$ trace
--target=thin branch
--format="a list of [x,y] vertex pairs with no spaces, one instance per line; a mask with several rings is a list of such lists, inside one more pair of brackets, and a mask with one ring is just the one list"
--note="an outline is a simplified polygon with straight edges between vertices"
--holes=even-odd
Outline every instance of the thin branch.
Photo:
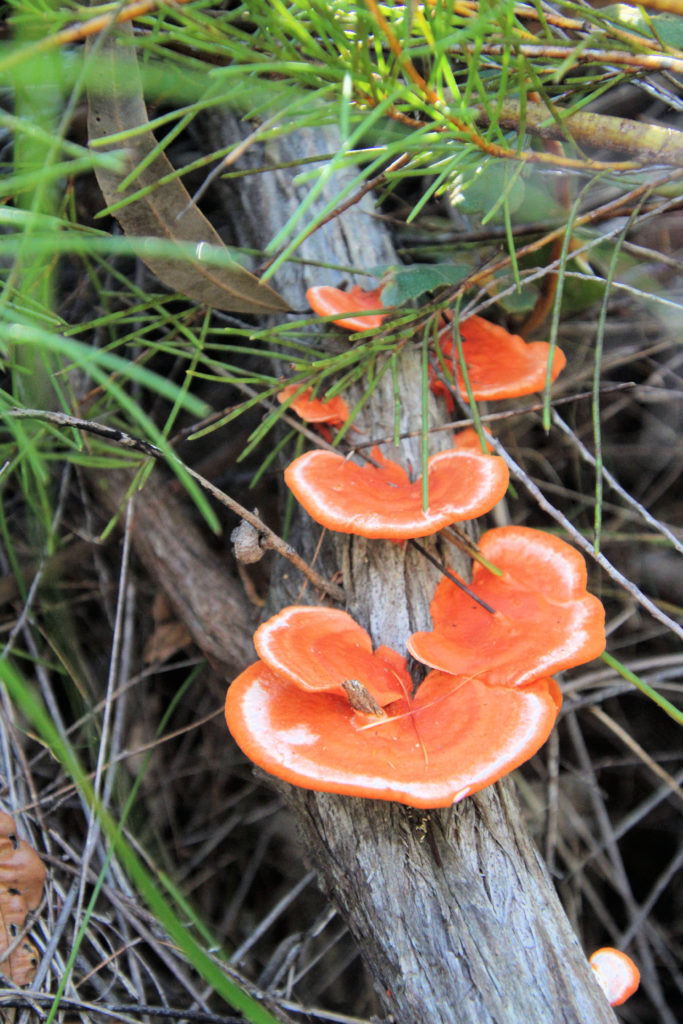
[[[258,532],[262,547],[274,550],[298,569],[316,589],[321,590],[336,601],[343,602],[344,596],[343,589],[320,576],[298,553],[263,522],[258,515],[247,509],[179,459],[173,456],[177,465],[181,466],[205,490],[220,503],[252,526]],[[4,413],[17,418],[32,419],[72,428],[95,434],[131,450],[137,451],[159,460],[167,460],[167,455],[155,445],[132,436],[116,428],[112,428],[103,424],[59,413],[40,410],[12,408]]]
[[[603,465],[601,471],[604,479],[615,492],[653,528],[668,539],[677,552],[683,555],[683,544],[668,527],[655,517],[627,491],[621,486],[613,475]],[[583,459],[593,467],[597,465],[594,457],[554,408],[551,413],[554,424],[567,436],[580,453]]]
[[[584,111],[572,113],[554,105],[551,111],[543,102],[528,101],[523,108],[518,100],[506,100],[500,105],[499,124],[503,129],[529,132],[547,140],[565,140],[568,134],[581,147],[589,146],[629,154],[640,162],[667,164],[683,168],[683,132],[661,126],[619,117]],[[479,125],[486,126],[490,124],[489,114],[483,106],[478,106],[475,119]],[[678,61],[679,70],[683,71],[683,61]]]
[[[15,65],[20,64],[26,65],[39,54],[84,40],[105,30],[113,23],[125,23],[148,14],[157,9],[166,5],[160,0],[138,0],[115,11],[109,10],[105,13],[84,21],[76,23],[54,34],[42,38],[24,47],[19,47],[0,63],[0,70],[5,72]],[[173,0],[178,5],[189,2],[189,0]]]
[[410,539],[409,543],[419,551],[421,555],[425,558],[438,569],[452,582],[462,590],[473,600],[490,614],[496,614],[496,610],[484,600],[480,597],[469,587],[454,573],[442,564],[419,542],[415,539]]
[[678,637],[683,640],[683,627],[667,615],[645,594],[630,580],[626,577],[600,552],[595,552],[593,546],[562,512],[547,499],[541,490],[497,440],[493,437],[492,442],[497,452],[505,461],[512,475],[520,481],[534,497],[540,507],[559,523],[576,544],[603,568],[605,572],[655,618],[662,623]]
[[[490,423],[507,420],[522,415],[526,415],[531,412],[541,412],[544,407],[543,401],[495,413],[488,413],[480,415],[481,423]],[[428,433],[435,433],[455,430],[474,425],[474,420],[470,418],[463,418],[428,428]],[[633,382],[604,383],[601,389],[601,394],[618,393],[635,389],[639,386]],[[580,400],[593,398],[593,391],[584,391],[553,399],[553,406],[575,403]],[[392,435],[373,439],[353,445],[351,449],[352,452],[382,444],[394,443],[395,435]],[[399,433],[397,438],[404,439],[420,436],[422,431],[418,429]]]
[[[541,21],[570,32],[582,32],[589,35],[599,27],[606,35],[619,39],[624,42],[634,46],[642,46],[646,45],[651,49],[661,51],[663,48],[659,42],[653,39],[647,39],[641,35],[620,28],[613,24],[607,23],[599,25],[593,24],[586,19],[571,18],[547,9],[542,10],[542,16],[538,9],[529,4],[520,4],[515,6],[514,11],[516,16],[527,21]],[[469,3],[469,0],[460,0],[460,7],[470,6],[473,13],[477,13],[479,7],[478,3]],[[679,9],[683,9],[683,5],[680,0],[676,0]],[[669,46],[668,52],[681,52]],[[639,5],[647,7],[647,2]]]
[[[582,49],[575,45],[563,46],[543,44],[535,45],[519,44],[515,49],[525,57],[564,61],[570,58],[579,63],[594,63],[618,65],[656,71],[672,71],[676,73],[683,71],[683,60],[676,57],[663,54],[634,54],[623,51],[594,49],[590,48]],[[509,51],[505,45],[496,43],[483,43],[475,52],[495,56],[503,56]],[[474,47],[469,46],[455,49],[456,51],[475,53]]]
[[638,5],[648,9],[663,12],[673,13],[683,17],[683,0],[639,0]]

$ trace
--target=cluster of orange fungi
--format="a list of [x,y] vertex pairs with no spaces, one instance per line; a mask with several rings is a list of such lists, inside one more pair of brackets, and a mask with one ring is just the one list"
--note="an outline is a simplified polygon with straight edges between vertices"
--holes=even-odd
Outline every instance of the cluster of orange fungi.
[[344,611],[310,606],[289,606],[260,626],[253,639],[259,659],[230,685],[226,702],[226,720],[237,743],[253,761],[272,774],[304,788],[400,802],[422,808],[446,807],[491,784],[531,757],[547,739],[559,711],[562,697],[551,673],[595,658],[604,648],[603,610],[599,600],[586,593],[584,560],[575,550],[556,537],[522,527],[502,527],[487,532],[480,541],[483,555],[495,560],[500,576],[477,564],[471,591],[497,608],[493,615],[447,579],[438,585],[431,607],[434,627],[431,633],[414,633],[406,642],[411,655],[432,668],[415,693],[404,656],[383,645],[373,652],[369,634]]
[[[292,784],[314,790],[393,801],[421,808],[447,807],[493,783],[531,757],[548,738],[561,707],[561,693],[551,674],[592,660],[605,649],[604,610],[599,600],[586,592],[586,567],[581,555],[558,537],[533,529],[511,526],[489,530],[480,538],[481,563],[475,563],[469,593],[446,576],[437,586],[430,606],[433,628],[406,638],[407,652],[430,669],[416,690],[402,654],[383,645],[373,651],[370,635],[344,611],[314,606],[288,606],[260,626],[253,637],[258,659],[229,686],[225,711],[228,725],[243,753],[268,772]],[[373,447],[370,462],[359,466],[335,452],[313,449],[294,460],[284,472],[287,485],[315,522],[335,531],[397,542],[428,536],[453,523],[484,515],[505,496],[509,473],[502,458],[482,452],[478,436],[470,429],[456,435],[453,448],[428,458],[428,508],[423,510],[422,478],[411,482],[405,470]],[[551,354],[547,342],[528,343],[475,315],[458,324],[471,393],[478,400],[518,397],[544,388]],[[353,333],[379,328],[384,318],[380,292],[316,287],[306,293],[314,311]],[[638,985],[638,971],[627,956],[616,950],[599,950],[590,960],[612,1005],[624,1001]],[[348,417],[347,405],[338,397],[325,402],[295,383],[277,396],[308,422],[339,427]],[[451,323],[439,331],[437,357],[466,399]],[[430,387],[453,409],[452,390],[433,372]],[[564,353],[555,348],[549,373],[553,381],[566,363]]]
[[[433,629],[405,638],[408,652],[430,670],[416,691],[402,654],[383,646],[373,652],[369,634],[344,611],[306,606],[287,607],[257,629],[254,640],[259,659],[232,683],[226,701],[226,720],[238,744],[251,759],[272,774],[305,788],[401,802],[421,808],[446,807],[495,781],[532,756],[548,738],[562,701],[552,673],[589,661],[604,649],[604,613],[600,601],[586,592],[585,561],[573,548],[550,534],[521,527],[490,529],[481,539],[482,564],[475,565],[471,590],[466,593],[447,577],[437,586],[431,605]],[[423,508],[423,479],[411,481],[404,468],[373,448],[370,461],[360,466],[335,452],[315,449],[296,458],[285,470],[285,483],[315,521],[335,531],[397,542],[429,536],[456,522],[485,515],[505,496],[509,472],[502,458],[482,452],[475,434],[464,432],[457,436],[453,448],[430,457],[427,466],[428,508]],[[517,396],[543,387],[550,347],[540,342],[529,345],[475,316],[459,325],[475,396]],[[313,310],[353,332],[379,328],[383,318],[380,292],[319,287],[307,292]],[[315,400],[302,384],[290,386],[278,397],[310,422],[338,425],[349,415],[343,399]],[[452,358],[450,342],[441,332],[441,358]],[[556,350],[553,376],[564,366],[564,356]],[[511,383],[513,353],[519,365],[518,378]]]
[[27,842],[18,839],[13,819],[6,813],[0,811],[0,973],[19,986],[27,985],[34,979],[38,963],[38,954],[35,948],[23,935],[28,912],[37,908],[41,901],[46,872],[42,861],[35,851]]

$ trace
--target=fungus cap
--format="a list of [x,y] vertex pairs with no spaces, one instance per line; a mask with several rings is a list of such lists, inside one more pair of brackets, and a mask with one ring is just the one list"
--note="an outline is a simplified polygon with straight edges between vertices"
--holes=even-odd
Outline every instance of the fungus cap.
[[553,679],[540,679],[522,689],[500,689],[478,681],[464,682],[441,672],[430,672],[413,698],[404,696],[385,708],[382,716],[355,711],[347,698],[331,692],[309,693],[273,672],[262,662],[257,662],[240,675],[228,689],[225,712],[229,730],[244,753],[260,767],[285,781],[308,789],[398,802],[421,808],[446,807],[494,782],[531,757],[546,740],[554,724],[561,699]]
[[315,606],[293,605],[285,608],[262,624],[255,632],[254,643],[258,656],[270,670],[293,685],[305,690],[315,692],[327,691],[345,698],[344,681],[358,680],[381,707],[410,691],[412,683],[402,658],[391,649],[381,646],[373,653],[370,635],[346,612],[336,609]]
[[423,511],[422,478],[412,483],[401,466],[383,457],[377,448],[373,448],[372,456],[380,465],[358,465],[333,452],[314,450],[299,456],[285,469],[285,480],[297,499],[316,522],[335,531],[378,539],[403,540],[431,535],[453,522],[474,518],[488,512],[505,495],[509,477],[506,465],[500,457],[452,449],[432,455],[428,461],[428,509]]
[[640,981],[640,972],[629,956],[616,948],[608,947],[603,947],[592,954],[589,961],[596,974],[597,980],[604,992],[611,1006],[621,1005],[638,989]]
[[387,314],[378,313],[361,315],[363,310],[382,309],[381,289],[365,291],[358,286],[353,286],[348,292],[329,286],[315,286],[307,290],[306,296],[312,309],[321,316],[331,316],[338,313],[340,317],[332,322],[350,331],[356,332],[379,328]]
[[[326,400],[318,398],[312,398],[312,388],[307,388],[290,402],[290,407],[304,421],[314,423],[327,423],[333,426],[340,426],[349,418],[349,410],[346,401],[338,395]],[[277,400],[282,404],[288,402],[301,386],[296,384],[290,384],[277,394]]]
[[35,910],[41,901],[46,869],[36,851],[25,841],[18,838],[14,821],[10,815],[0,811],[0,974],[10,978],[15,985],[22,986],[29,984],[35,977],[39,961],[38,952],[31,942],[24,938],[17,944],[17,937],[24,928],[29,909]]
[[[474,427],[470,426],[455,432],[453,439],[453,445],[457,450],[474,452],[478,454],[483,452],[479,438]],[[492,436],[485,430],[484,432],[486,447],[486,452],[490,454],[494,453],[493,445],[486,439]]]
[[480,553],[503,573],[498,577],[480,564],[474,564],[471,591],[496,610],[492,615],[446,577],[437,586],[430,607],[434,629],[413,634],[406,643],[411,654],[425,664],[459,676],[481,677],[496,685],[522,686],[540,677],[592,660],[605,649],[604,610],[600,601],[586,591],[586,562],[577,551],[554,535],[530,528],[510,526],[490,530],[480,538]]
[[[475,400],[491,400],[519,397],[543,390],[546,382],[550,345],[546,342],[526,342],[519,336],[510,334],[505,329],[478,316],[472,316],[461,322],[459,328],[469,381]],[[456,380],[462,399],[467,400],[467,392],[461,376],[457,350],[452,338],[452,329],[449,324],[439,335],[440,347],[446,364]],[[551,378],[553,382],[566,364],[566,358],[559,348],[554,347]],[[450,409],[454,407],[452,396],[445,384],[434,376],[431,387],[433,392],[444,396]]]
[[[26,902],[20,894],[5,890],[0,899],[0,975],[10,978],[13,983],[19,986],[24,986],[30,983],[35,976],[39,961],[37,951],[30,941],[24,939],[16,946],[16,938],[24,928],[28,911]],[[13,947],[12,952],[7,955],[7,951]]]

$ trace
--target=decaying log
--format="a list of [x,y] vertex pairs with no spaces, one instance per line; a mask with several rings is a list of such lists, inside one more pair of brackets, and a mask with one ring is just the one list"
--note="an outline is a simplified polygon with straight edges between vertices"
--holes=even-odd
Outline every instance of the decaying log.
[[[448,810],[417,811],[398,804],[315,793],[282,785],[324,889],[339,908],[358,942],[391,1020],[406,1024],[614,1024],[616,1019],[598,985],[528,834],[510,781],[491,787]],[[348,609],[371,634],[375,644],[385,643],[404,653],[408,633],[430,627],[428,604],[436,581],[435,570],[410,547],[338,536],[325,538],[316,565],[326,575],[342,569]],[[293,181],[296,171],[281,169],[224,185],[225,208],[239,244],[263,248],[306,195]],[[363,268],[396,261],[383,228],[365,201],[309,237],[296,254],[306,260]],[[283,164],[335,148],[330,135],[305,132],[281,139],[248,155],[256,163]],[[277,275],[274,284],[296,310],[304,307],[304,289],[314,283],[337,283],[340,273],[294,263]],[[420,422],[420,369],[418,356],[406,351],[400,360],[401,429],[414,429]],[[362,427],[376,436],[392,435],[394,419],[394,395],[387,375],[366,408]],[[238,129],[232,117],[212,114],[209,123],[210,145],[219,150]],[[300,580],[275,578],[269,604],[274,610],[299,598]],[[301,553],[311,557],[321,530],[300,513],[294,540]],[[416,442],[405,442],[401,450],[404,463],[420,466]],[[449,553],[451,564],[461,572],[467,569]],[[309,590],[302,600],[316,601]]]
[[[216,669],[230,674],[238,672],[255,657],[251,636],[255,627],[253,610],[247,602],[241,584],[216,558],[200,531],[188,516],[187,503],[180,502],[169,486],[153,477],[135,496],[132,529],[132,538],[134,549],[152,578],[162,588],[180,621],[186,625],[195,642]],[[120,513],[133,480],[130,472],[119,470],[105,474],[94,471],[89,476],[90,484],[104,508],[112,515]]]

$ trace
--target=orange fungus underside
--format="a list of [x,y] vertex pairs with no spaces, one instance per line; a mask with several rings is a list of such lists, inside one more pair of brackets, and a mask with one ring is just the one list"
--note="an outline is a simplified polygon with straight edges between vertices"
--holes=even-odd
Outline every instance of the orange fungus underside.
[[484,679],[494,685],[521,686],[541,677],[588,661],[598,656],[605,647],[603,606],[599,600],[586,592],[586,571],[583,557],[565,542],[544,531],[512,526],[490,530],[481,537],[480,553],[503,573],[498,577],[479,564],[474,564],[471,590],[496,610],[493,616],[447,578],[438,583],[430,608],[433,624],[433,631],[414,633],[406,645],[413,656],[428,665],[459,676]]
[[379,465],[358,465],[333,452],[317,450],[306,453],[292,462],[285,471],[285,480],[297,499],[316,522],[339,532],[380,539],[402,540],[430,535],[454,522],[477,517],[486,513],[504,496],[508,483],[508,469],[500,457],[453,449],[433,455],[428,459],[428,508],[423,512],[422,478],[412,483],[403,468],[382,456],[378,448],[373,448],[372,457]]
[[[463,353],[474,398],[479,401],[520,397],[543,390],[546,382],[550,345],[545,342],[526,342],[519,336],[510,334],[503,328],[477,316],[471,316],[459,324]],[[452,329],[449,324],[439,335],[441,350],[445,364],[457,383],[462,398],[467,401],[467,393],[460,371],[457,349],[452,337]],[[453,398],[444,382],[434,376],[431,386],[433,392],[444,396],[450,409],[454,407]],[[566,364],[564,353],[556,347],[553,353],[551,380],[553,382]]]
[[307,290],[306,296],[312,309],[320,316],[332,316],[339,313],[339,317],[332,322],[352,332],[362,331],[379,328],[386,315],[379,313],[360,315],[363,310],[376,310],[382,308],[381,289],[366,291],[355,285],[348,292],[329,286],[316,286]]
[[[442,672],[430,672],[413,699],[406,694],[385,707],[382,716],[355,711],[346,697],[333,692],[309,692],[270,670],[263,662],[257,662],[240,675],[228,689],[225,713],[230,732],[246,755],[268,772],[295,785],[315,790],[400,802],[421,808],[446,807],[494,782],[532,756],[546,740],[554,724],[560,703],[559,691],[553,679],[540,679],[522,689],[495,688],[475,680],[466,683]],[[403,658],[391,652],[404,665]]]
[[[299,415],[303,421],[315,423],[327,423],[333,426],[341,426],[349,417],[348,405],[340,395],[327,400],[311,397],[313,388],[308,388],[291,401],[290,408]],[[288,402],[297,391],[301,385],[293,384],[287,386],[277,394],[277,400],[282,404]]]
[[605,994],[611,1006],[621,1005],[638,989],[640,981],[640,974],[637,967],[628,955],[617,949],[610,947],[603,947],[592,954],[589,961],[596,974],[597,980]]

